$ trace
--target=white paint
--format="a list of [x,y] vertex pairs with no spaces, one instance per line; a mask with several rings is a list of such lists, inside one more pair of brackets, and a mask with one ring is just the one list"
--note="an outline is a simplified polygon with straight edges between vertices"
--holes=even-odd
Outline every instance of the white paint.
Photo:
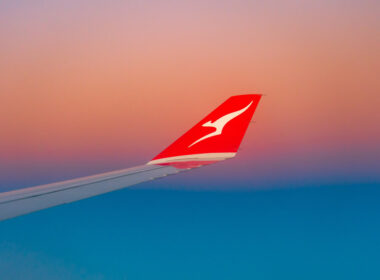
[[233,157],[237,154],[235,153],[205,153],[201,154],[195,154],[179,156],[169,157],[164,158],[155,160],[153,160],[147,163],[147,165],[159,164],[164,163],[174,162],[195,161],[214,161],[212,160],[218,161]]
[[245,112],[252,104],[253,102],[252,100],[246,107],[242,109],[228,114],[224,116],[213,122],[209,121],[203,124],[202,126],[205,127],[213,127],[217,130],[204,136],[194,142],[190,145],[187,147],[189,148],[194,145],[208,138],[216,136],[222,134],[223,129],[228,122]]

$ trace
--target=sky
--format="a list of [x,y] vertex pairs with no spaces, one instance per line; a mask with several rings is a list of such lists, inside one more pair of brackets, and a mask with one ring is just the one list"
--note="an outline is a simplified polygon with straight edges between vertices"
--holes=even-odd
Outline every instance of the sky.
[[358,279],[361,273],[371,278],[378,278],[380,231],[380,202],[378,188],[380,184],[379,68],[380,26],[378,1],[302,1],[298,0],[280,1],[166,1],[162,0],[126,1],[25,1],[0,1],[0,192],[139,165],[147,162],[232,94],[264,93],[238,154],[234,159],[155,182],[146,183],[118,192],[0,223],[0,279],[17,279],[26,272],[33,278],[66,279],[145,279],[154,277],[168,279],[226,279],[237,278],[277,279],[281,275],[294,279],[337,277]]

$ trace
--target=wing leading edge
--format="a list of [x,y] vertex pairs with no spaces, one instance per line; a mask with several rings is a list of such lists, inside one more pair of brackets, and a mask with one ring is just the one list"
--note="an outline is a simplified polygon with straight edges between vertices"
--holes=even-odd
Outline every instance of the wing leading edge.
[[120,189],[140,183],[169,175],[177,174],[182,171],[234,157],[261,97],[259,94],[233,96],[226,101],[167,148],[145,165],[100,174],[76,179],[0,193],[0,221],[47,208],[87,198]]

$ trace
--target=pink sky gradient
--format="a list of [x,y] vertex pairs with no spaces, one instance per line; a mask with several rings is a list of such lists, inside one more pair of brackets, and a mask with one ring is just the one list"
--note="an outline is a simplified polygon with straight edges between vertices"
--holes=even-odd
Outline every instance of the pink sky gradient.
[[261,183],[294,175],[294,181],[321,177],[338,181],[347,178],[363,182],[378,180],[380,151],[379,96],[380,36],[379,5],[377,1],[333,1],[114,1],[64,1],[58,2],[30,1],[1,1],[0,6],[0,144],[0,188],[41,183],[145,163],[231,95],[250,93],[265,93],[255,115],[256,122],[248,131],[237,160],[200,171],[200,176],[246,178],[258,174]]

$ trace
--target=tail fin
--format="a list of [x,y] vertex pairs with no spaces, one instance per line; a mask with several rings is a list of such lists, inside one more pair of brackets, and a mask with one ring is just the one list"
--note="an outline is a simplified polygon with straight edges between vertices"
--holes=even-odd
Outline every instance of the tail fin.
[[147,165],[171,165],[180,168],[187,168],[199,166],[234,157],[239,147],[251,119],[261,98],[261,94],[250,94],[248,95],[239,95],[231,97],[182,136],[150,161]]

